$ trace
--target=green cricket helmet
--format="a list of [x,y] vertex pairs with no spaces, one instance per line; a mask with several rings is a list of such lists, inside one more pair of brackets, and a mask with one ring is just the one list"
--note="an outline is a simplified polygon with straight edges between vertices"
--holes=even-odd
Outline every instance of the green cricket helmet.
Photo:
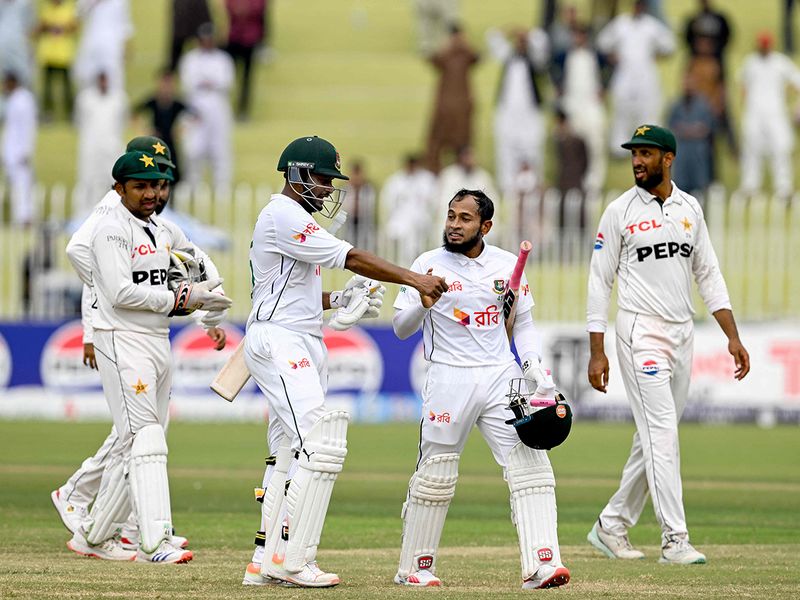
[[[331,185],[321,185],[312,175],[319,175],[336,179],[348,180],[349,178],[341,172],[341,159],[339,154],[330,142],[317,136],[307,136],[295,140],[286,147],[279,158],[277,170],[286,174],[286,180],[292,187],[306,202],[313,212],[318,212],[326,218],[333,218],[340,208],[346,191]],[[314,194],[315,189],[328,193],[321,196]]]

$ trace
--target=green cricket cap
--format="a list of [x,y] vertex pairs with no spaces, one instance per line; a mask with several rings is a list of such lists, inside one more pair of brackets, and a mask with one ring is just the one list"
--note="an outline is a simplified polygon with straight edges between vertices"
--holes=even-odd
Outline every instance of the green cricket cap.
[[142,151],[135,150],[127,152],[118,158],[113,167],[112,172],[113,179],[117,182],[123,183],[128,180],[133,179],[141,179],[148,180],[165,179],[165,174],[161,172],[153,155]]
[[167,144],[160,138],[153,136],[139,136],[130,140],[127,145],[126,151],[139,150],[151,154],[155,157],[157,164],[174,169],[176,166],[172,160],[171,151]]
[[341,173],[341,159],[339,154],[330,142],[317,136],[309,136],[296,139],[285,148],[279,159],[277,170],[283,172],[294,166],[308,169],[314,173],[340,179],[349,180],[349,177]]
[[645,124],[636,128],[631,140],[621,145],[623,148],[630,149],[637,146],[652,146],[677,154],[677,145],[675,137],[671,131],[665,128],[650,124]]

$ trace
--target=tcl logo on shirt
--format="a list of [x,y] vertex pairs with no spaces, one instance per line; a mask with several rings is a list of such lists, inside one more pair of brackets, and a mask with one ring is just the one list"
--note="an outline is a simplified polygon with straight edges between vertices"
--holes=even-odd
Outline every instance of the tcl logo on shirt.
[[655,260],[667,258],[671,258],[677,255],[687,258],[693,253],[694,246],[687,243],[680,244],[676,242],[663,242],[650,246],[644,246],[636,248],[637,258],[640,263],[653,256]]
[[627,225],[625,227],[629,232],[630,234],[634,234],[637,230],[641,232],[645,232],[660,228],[663,226],[655,221],[655,218],[650,220],[646,220],[639,223]]
[[[134,247],[134,253],[132,254],[132,258],[137,253],[142,256],[150,255],[155,253],[156,255],[157,251],[151,244],[143,244]],[[168,247],[166,251],[169,251]]]

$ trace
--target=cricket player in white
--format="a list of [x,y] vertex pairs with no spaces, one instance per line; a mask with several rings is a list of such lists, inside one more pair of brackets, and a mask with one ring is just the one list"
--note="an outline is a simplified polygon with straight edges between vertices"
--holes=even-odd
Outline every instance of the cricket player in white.
[[761,189],[763,178],[763,163],[766,158],[771,168],[774,192],[784,198],[788,198],[794,190],[792,159],[792,151],[794,144],[794,130],[787,101],[787,86],[800,92],[800,70],[790,57],[773,50],[774,41],[771,33],[762,31],[757,40],[757,51],[745,57],[739,76],[744,102],[742,122],[741,190],[746,193],[754,193]]
[[5,73],[3,80],[3,88],[6,98],[2,116],[4,121],[2,140],[0,144],[0,156],[10,189],[11,211],[11,221],[16,225],[30,225],[35,217],[35,210],[33,192],[34,177],[33,166],[37,129],[37,119],[36,100],[34,94],[20,82],[19,76],[13,73]]
[[[85,459],[77,471],[62,485],[51,493],[51,499],[65,526],[74,534],[80,527],[88,512],[89,507],[99,490],[102,474],[118,440],[116,429],[112,426],[111,432],[94,455]],[[72,236],[67,246],[67,254],[82,278],[88,278],[84,283],[82,302],[82,315],[84,354],[84,364],[91,368],[97,369],[94,347],[94,329],[92,323],[92,305],[95,301],[91,272],[91,238],[97,222],[120,204],[120,196],[114,189],[110,189],[97,204],[92,212]],[[172,162],[170,150],[161,139],[151,136],[139,136],[129,141],[126,151],[137,150],[147,151],[152,154],[165,179],[160,188],[155,212],[158,216],[169,201]],[[224,320],[227,311],[196,311],[193,315],[197,323],[204,328],[218,350],[225,347],[225,331],[217,326]],[[122,548],[135,550],[138,545],[138,530],[134,519],[129,519],[121,530]],[[209,277],[213,279],[220,276],[212,260],[197,246],[190,244],[196,255],[203,260]],[[183,547],[188,546],[188,539],[174,535],[169,539],[174,546]],[[176,229],[174,224],[162,218],[158,221],[167,228]]]
[[336,238],[316,223],[311,215],[316,212],[333,218],[341,203],[341,190],[332,186],[333,179],[348,179],[340,170],[340,157],[331,143],[314,135],[290,142],[279,159],[278,170],[285,173],[285,186],[263,209],[255,226],[250,254],[253,283],[253,308],[248,320],[245,348],[246,365],[268,401],[270,417],[268,441],[277,463],[264,481],[263,524],[265,543],[260,581],[248,571],[245,582],[259,585],[278,580],[304,587],[330,587],[340,583],[338,575],[321,571],[316,563],[316,552],[333,486],[346,456],[346,433],[349,416],[344,411],[328,411],[324,404],[327,384],[327,354],[322,337],[323,309],[344,307],[343,319],[359,319],[369,307],[369,285],[356,284],[340,292],[322,292],[321,268],[345,268],[372,279],[394,282],[414,287],[433,302],[448,288],[443,278],[410,272]]
[[[98,221],[92,233],[90,271],[81,277],[94,283],[97,308],[92,318],[97,363],[118,438],[108,458],[98,493],[87,518],[67,545],[77,553],[115,560],[138,560],[157,563],[177,563],[191,561],[192,553],[176,547],[171,542],[172,522],[166,466],[167,451],[165,430],[171,381],[171,359],[168,333],[169,317],[176,312],[195,309],[224,310],[230,306],[231,300],[211,291],[222,282],[218,279],[193,284],[183,283],[173,292],[167,288],[167,271],[170,265],[170,248],[187,248],[189,242],[179,229],[167,227],[152,218],[163,177],[152,154],[133,150],[120,157],[114,166],[115,189],[121,198],[120,204]],[[131,511],[131,500],[141,536],[137,553],[123,548],[115,535]]]
[[624,468],[619,489],[608,502],[588,536],[589,542],[610,558],[639,559],[645,555],[631,546],[626,531],[639,520],[649,491],[662,533],[662,562],[682,564],[705,563],[706,558],[690,544],[683,503],[679,451],[678,425],[686,403],[692,365],[693,335],[692,277],[697,283],[701,296],[728,339],[728,349],[736,364],[735,378],[741,380],[749,371],[749,355],[740,341],[727,290],[710,239],[701,207],[695,198],[677,188],[670,178],[670,168],[677,150],[673,133],[655,125],[641,125],[623,147],[630,150],[636,185],[608,205],[601,219],[590,267],[587,316],[591,355],[587,373],[592,387],[605,393],[610,372],[604,346],[608,307],[615,273],[619,278],[616,326],[617,352],[621,373],[636,427],[631,454]]
[[[507,424],[509,380],[524,376],[511,351],[503,317],[504,290],[518,257],[482,241],[492,227],[493,203],[482,191],[462,189],[455,194],[448,207],[443,247],[422,254],[412,265],[411,271],[441,275],[450,283],[449,290],[433,305],[411,289],[403,286],[395,302],[394,331],[403,340],[422,327],[425,357],[431,363],[424,386],[418,461],[403,509],[403,531],[400,561],[395,583],[419,587],[442,585],[435,573],[437,549],[449,504],[455,491],[459,458],[473,426],[477,426],[486,440],[510,487],[512,518],[519,534],[522,569],[523,589],[555,587],[569,582],[569,571],[562,565],[558,542],[554,476],[546,451],[532,449],[522,443],[513,425]],[[513,335],[519,355],[526,366],[526,377],[535,379],[553,397],[555,390],[551,377],[541,367],[541,341],[530,314],[534,301],[523,275]]]

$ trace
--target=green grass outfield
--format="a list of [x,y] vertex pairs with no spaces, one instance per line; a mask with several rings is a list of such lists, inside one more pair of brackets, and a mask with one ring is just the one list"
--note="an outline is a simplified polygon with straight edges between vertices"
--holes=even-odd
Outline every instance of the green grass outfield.
[[[299,597],[402,598],[431,593],[440,598],[507,598],[519,596],[519,564],[515,533],[509,518],[508,491],[482,439],[473,437],[462,458],[459,483],[443,535],[438,571],[446,586],[440,590],[407,590],[392,585],[399,548],[400,508],[415,460],[417,428],[412,424],[351,427],[347,462],[335,490],[319,554],[322,567],[339,573],[345,583],[332,590],[317,592],[307,590],[243,588],[241,580],[258,520],[258,508],[251,491],[263,475],[264,428],[256,425],[175,423],[170,430],[170,469],[174,519],[180,533],[190,537],[196,560],[185,566],[114,564],[74,556],[63,546],[69,537],[50,503],[49,492],[66,479],[83,458],[99,447],[109,425],[42,422],[0,422],[0,598],[216,598]],[[685,500],[693,542],[708,555],[708,565],[685,567],[658,565],[658,529],[649,505],[630,538],[648,554],[645,561],[626,563],[604,559],[583,541],[599,510],[613,491],[629,448],[633,425],[577,423],[569,441],[551,454],[556,474],[562,553],[574,579],[566,588],[535,593],[584,598],[752,598],[787,599],[800,597],[800,439],[795,428],[758,429],[750,426],[684,426],[681,431]]]

